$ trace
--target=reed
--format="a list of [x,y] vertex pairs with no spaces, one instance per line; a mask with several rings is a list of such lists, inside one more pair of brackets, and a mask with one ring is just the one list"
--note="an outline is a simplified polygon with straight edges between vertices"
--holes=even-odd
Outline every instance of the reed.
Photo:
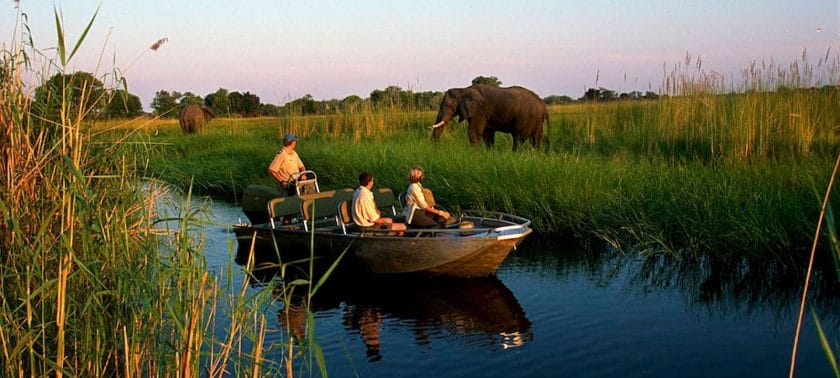
[[[135,120],[101,125],[94,121],[89,107],[101,98],[72,103],[68,94],[74,83],[62,82],[46,89],[62,109],[55,118],[38,117],[33,108],[31,86],[25,79],[42,73],[27,57],[43,55],[30,46],[16,43],[0,52],[0,202],[0,355],[3,376],[220,376],[232,373],[261,374],[271,371],[263,356],[263,342],[268,331],[261,313],[272,301],[272,284],[256,290],[243,286],[232,291],[233,257],[225,272],[209,273],[203,254],[203,236],[199,229],[203,219],[201,207],[188,190],[173,197],[170,186],[143,177],[137,168],[149,165],[149,152],[161,147],[148,133],[158,121]],[[61,13],[55,12],[58,39],[57,60],[46,64],[63,72],[80,46],[95,16],[72,50],[66,47]],[[82,99],[93,94],[82,88]]]

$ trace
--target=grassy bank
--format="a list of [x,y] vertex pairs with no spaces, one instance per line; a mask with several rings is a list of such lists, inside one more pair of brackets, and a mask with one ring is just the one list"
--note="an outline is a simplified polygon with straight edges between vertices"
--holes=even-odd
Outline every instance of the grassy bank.
[[838,149],[836,128],[840,123],[840,95],[837,59],[827,55],[813,67],[803,60],[787,67],[753,66],[737,79],[705,74],[688,57],[663,79],[663,94],[659,100],[586,103],[552,107],[543,150],[512,153],[510,135],[499,134],[494,150],[467,148],[465,124],[450,123],[440,143],[432,144],[428,127],[434,118],[434,113],[364,109],[355,113],[326,116],[215,120],[206,135],[182,136],[175,121],[149,123],[140,137],[145,141],[162,143],[157,159],[151,161],[148,172],[183,187],[192,182],[201,192],[238,200],[245,185],[252,183],[273,184],[265,170],[286,131],[302,136],[298,149],[308,167],[317,171],[323,188],[355,187],[357,173],[367,169],[379,175],[378,185],[404,190],[407,169],[415,164],[424,166],[428,174],[427,184],[445,205],[508,211],[533,219],[536,230],[546,234],[567,233],[603,239],[622,247],[635,246],[645,250],[685,253],[747,254],[781,253],[808,247],[819,212],[819,191],[825,187]]
[[[678,162],[657,155],[641,156],[629,152],[609,154],[529,151],[514,153],[500,147],[490,151],[466,147],[462,135],[453,135],[436,145],[431,142],[427,134],[418,130],[405,130],[386,137],[369,137],[358,142],[346,137],[312,136],[302,139],[298,148],[308,167],[317,170],[323,188],[355,187],[358,172],[369,169],[379,176],[378,185],[404,190],[408,168],[418,163],[428,170],[426,186],[433,188],[440,202],[449,207],[480,208],[511,212],[533,219],[536,230],[543,233],[571,233],[605,239],[621,246],[640,246],[647,249],[673,251],[684,249],[722,253],[763,253],[807,246],[819,209],[816,189],[823,187],[833,165],[830,159],[816,156],[781,160],[751,160],[746,162],[709,164],[703,161]],[[272,184],[266,172],[269,161],[280,144],[281,129],[276,126],[253,126],[248,133],[230,134],[223,119],[214,125],[214,131],[206,135],[185,137],[174,132],[163,137],[169,144],[166,159],[151,162],[150,169],[167,181],[182,185],[192,183],[204,192],[238,200],[245,185],[252,183]]]

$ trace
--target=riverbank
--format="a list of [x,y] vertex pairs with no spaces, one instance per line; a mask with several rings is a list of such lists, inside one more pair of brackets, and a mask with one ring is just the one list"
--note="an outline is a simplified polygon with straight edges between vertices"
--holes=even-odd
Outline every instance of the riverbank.
[[216,119],[207,134],[182,136],[174,121],[150,123],[140,135],[159,145],[145,172],[181,187],[193,186],[198,192],[238,201],[245,185],[252,183],[273,184],[265,171],[287,129],[302,135],[298,150],[308,167],[317,171],[322,188],[354,187],[359,172],[366,169],[378,175],[377,185],[403,191],[409,167],[420,164],[427,170],[426,186],[433,189],[443,206],[495,210],[515,213],[533,220],[536,231],[543,234],[569,234],[606,240],[617,247],[640,249],[652,253],[696,254],[711,253],[721,256],[774,253],[782,255],[809,247],[819,210],[819,192],[826,187],[833,160],[827,153],[777,159],[763,158],[729,161],[682,159],[628,150],[606,152],[559,150],[564,138],[554,133],[551,152],[530,150],[515,153],[509,150],[510,137],[499,135],[497,146],[491,150],[467,147],[462,128],[451,131],[437,144],[431,142],[428,130],[423,128],[422,114],[417,122],[394,126],[381,136],[319,133],[313,119],[309,132],[290,126],[288,121],[265,119]]

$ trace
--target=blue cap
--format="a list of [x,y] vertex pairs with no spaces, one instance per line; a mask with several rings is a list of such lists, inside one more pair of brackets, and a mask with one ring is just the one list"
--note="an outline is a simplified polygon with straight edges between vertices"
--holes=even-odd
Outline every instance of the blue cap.
[[288,133],[284,136],[283,142],[284,144],[288,144],[292,142],[297,140],[297,138],[294,134]]

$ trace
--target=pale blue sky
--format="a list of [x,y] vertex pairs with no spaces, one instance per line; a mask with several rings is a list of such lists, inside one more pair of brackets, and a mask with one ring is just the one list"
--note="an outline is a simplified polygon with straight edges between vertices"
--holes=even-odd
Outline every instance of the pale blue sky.
[[[784,65],[800,59],[805,48],[814,63],[831,47],[833,57],[840,51],[840,6],[838,0],[692,1],[512,1],[508,0],[360,1],[140,1],[32,1],[22,0],[19,7],[28,17],[35,45],[44,50],[56,45],[53,6],[62,8],[69,43],[75,41],[101,2],[101,8],[89,36],[70,69],[106,74],[116,67],[124,72],[131,92],[139,95],[147,110],[156,90],[189,91],[203,96],[220,88],[257,94],[264,103],[281,104],[309,93],[317,99],[341,98],[354,94],[367,98],[372,90],[392,85],[421,92],[469,85],[474,76],[496,76],[506,85],[523,85],[544,97],[552,94],[580,97],[587,87],[601,86],[620,91],[657,89],[664,78],[663,65],[670,67],[684,59],[686,53],[702,58],[704,70],[735,74],[754,61],[771,60]],[[18,10],[14,1],[6,0],[0,8],[0,41],[8,46],[13,38]],[[151,44],[164,36],[169,40],[156,53],[148,49]]]

